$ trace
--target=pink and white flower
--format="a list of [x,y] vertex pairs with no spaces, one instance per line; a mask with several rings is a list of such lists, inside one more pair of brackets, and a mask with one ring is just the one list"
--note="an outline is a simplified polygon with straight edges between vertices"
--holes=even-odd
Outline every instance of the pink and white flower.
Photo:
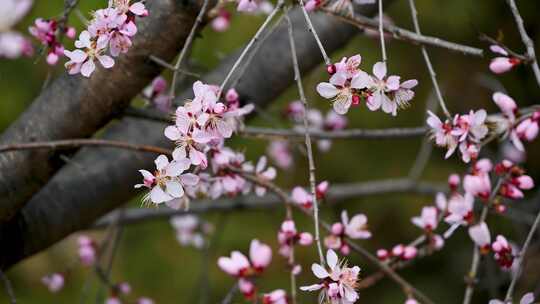
[[30,55],[32,52],[32,48],[30,42],[19,33],[13,30],[13,28],[29,11],[33,4],[33,0],[4,0],[0,6],[0,57],[4,57],[10,59],[14,59],[19,57],[22,55]]
[[488,227],[485,222],[482,222],[478,224],[470,227],[468,231],[469,235],[473,241],[481,250],[484,253],[488,252],[490,248],[491,242],[491,238],[490,233]]
[[[107,39],[101,37],[96,40],[92,40],[91,34],[87,31],[82,31],[78,40],[75,42],[75,46],[80,49],[72,51],[65,50],[64,53],[70,60],[65,65],[70,74],[76,74],[80,72],[83,76],[88,77],[93,73],[96,67],[94,61],[97,59],[105,69],[112,68],[114,65],[114,60],[109,56],[104,54],[108,43]],[[85,49],[84,51],[80,50],[81,48]]]
[[333,304],[350,304],[354,303],[358,300],[359,296],[356,290],[358,284],[360,269],[357,265],[351,268],[347,266],[346,262],[339,262],[337,254],[332,250],[327,250],[326,259],[328,269],[317,263],[313,263],[311,269],[315,276],[321,280],[321,282],[316,284],[299,287],[303,291],[316,291],[321,290],[321,298],[326,300]]
[[[530,292],[523,295],[523,296],[520,300],[519,304],[531,304],[535,301],[534,294],[535,293]],[[487,304],[506,304],[509,302],[499,300],[497,299],[492,299],[494,300],[489,300],[491,301]]]
[[230,257],[220,257],[218,260],[218,266],[225,272],[236,277],[248,277],[263,272],[266,267],[270,264],[272,256],[271,248],[267,245],[260,242],[256,239],[251,241],[249,253],[250,259],[248,259],[245,255],[238,251],[233,251]]
[[411,220],[413,224],[427,231],[428,232],[430,232],[436,229],[438,224],[438,212],[436,207],[425,207],[422,209],[421,216],[419,217],[413,217]]
[[65,283],[65,279],[63,275],[59,273],[52,273],[42,278],[41,281],[48,289],[50,292],[55,293],[59,291],[63,288]]

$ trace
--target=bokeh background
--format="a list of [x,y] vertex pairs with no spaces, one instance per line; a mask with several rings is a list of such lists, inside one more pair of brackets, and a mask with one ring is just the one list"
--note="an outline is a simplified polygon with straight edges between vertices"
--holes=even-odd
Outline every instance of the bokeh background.
[[[179,246],[169,222],[164,220],[125,227],[112,270],[112,280],[130,282],[134,294],[147,296],[159,303],[217,303],[224,297],[235,281],[217,268],[216,258],[238,248],[246,253],[251,239],[257,238],[277,249],[276,232],[285,215],[282,207],[274,210],[254,211],[203,215],[204,219],[214,224],[218,230],[213,237],[211,250],[205,255],[198,250]],[[47,250],[18,264],[8,274],[13,283],[19,303],[101,303],[102,287],[92,270],[76,265],[76,234]],[[522,106],[539,103],[540,91],[527,67],[519,67],[510,73],[499,76],[491,75],[487,68],[491,54],[487,51],[487,58],[470,57],[436,48],[429,48],[447,102],[452,112],[464,112],[470,109],[486,108],[490,113],[497,110],[490,98],[495,87],[502,87]],[[473,1],[465,0],[441,1],[417,0],[419,19],[424,33],[487,49],[487,45],[478,39],[479,32],[503,38],[506,45],[520,52],[524,51],[513,20],[504,1]],[[406,176],[419,150],[421,138],[408,140],[336,141],[329,153],[316,152],[317,176],[334,184]],[[365,197],[350,200],[337,206],[323,206],[322,217],[329,221],[337,220],[341,209],[347,209],[350,215],[359,212],[367,214],[374,238],[361,243],[372,251],[414,239],[421,232],[410,223],[410,218],[418,214],[422,206],[433,202],[433,197],[411,194],[397,194]],[[404,276],[439,303],[456,303],[461,301],[464,288],[463,278],[469,268],[472,245],[464,231],[460,231],[447,244],[445,250],[419,261],[403,272]],[[412,106],[394,118],[380,112],[373,113],[362,107],[353,109],[348,115],[350,128],[414,127],[424,123],[425,105],[433,89],[418,47],[404,42],[391,41],[387,43],[390,71],[405,78],[416,78],[420,82]],[[5,129],[37,96],[47,78],[64,72],[62,67],[51,68],[44,63],[44,58],[27,58],[11,61],[0,59],[0,130]],[[207,27],[195,44],[191,60],[195,71],[203,73],[219,63],[220,59],[249,40],[263,20],[262,16],[234,15],[230,31],[218,34]],[[345,48],[331,57],[336,60],[359,52],[363,58],[362,68],[369,69],[380,57],[379,42],[360,33]],[[444,183],[449,173],[466,171],[466,167],[455,158],[444,161],[442,150],[435,150],[421,180]],[[360,303],[402,303],[406,299],[399,287],[389,280],[383,280],[374,287],[362,292]],[[258,282],[264,292],[279,288],[288,289],[289,284],[285,261],[275,253],[271,268]],[[518,296],[527,291],[540,290],[540,250],[538,244],[532,247],[525,277],[518,286]],[[31,12],[17,28],[24,32],[36,17],[59,17],[63,8],[63,0],[37,1]],[[297,185],[307,185],[307,169],[305,157],[297,152],[294,167],[291,171],[279,171],[277,182],[287,188]],[[540,46],[540,2],[533,0],[517,1],[531,35]],[[315,84],[327,78],[323,65],[304,77],[307,96],[311,104],[326,113],[330,104],[314,91]],[[275,119],[285,126],[291,125],[280,115],[287,103],[298,98],[294,85],[267,110],[273,122],[262,119],[251,120],[252,125],[275,125]],[[490,218],[492,230],[502,232],[521,245],[527,227],[496,216]],[[297,257],[306,270],[298,277],[298,285],[304,285],[314,281],[308,266],[316,260],[315,247],[296,249]],[[57,294],[50,294],[40,282],[41,276],[53,272],[62,272],[68,270],[66,288]],[[412,27],[407,1],[397,0],[386,11],[397,25],[408,28]],[[245,150],[251,160],[266,152],[267,142],[237,138],[231,141],[233,147]],[[540,143],[529,144],[525,167],[536,179],[540,178]],[[474,303],[486,303],[491,296],[498,296],[507,289],[503,279],[501,288],[480,288]],[[85,0],[78,7],[83,14],[107,4],[105,0]],[[365,276],[375,270],[367,261],[354,254],[348,258],[351,264],[360,265]],[[501,277],[498,270],[489,261],[481,271],[481,276]],[[312,230],[312,223],[300,214],[295,214],[299,230]],[[315,303],[316,295],[299,292],[299,300],[303,303]],[[106,236],[104,231],[85,231],[100,241]],[[538,210],[538,206],[521,204],[517,201],[516,206],[525,210]],[[70,22],[81,30],[82,24],[74,13]],[[140,207],[140,197],[129,203],[133,207]],[[0,291],[0,303],[7,303],[7,297]],[[496,145],[486,149],[495,154]],[[233,303],[244,302],[238,296]]]

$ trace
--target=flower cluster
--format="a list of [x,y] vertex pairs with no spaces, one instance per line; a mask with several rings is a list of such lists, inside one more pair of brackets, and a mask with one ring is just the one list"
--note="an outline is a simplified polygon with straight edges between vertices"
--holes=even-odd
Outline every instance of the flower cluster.
[[87,29],[80,33],[79,39],[75,43],[76,50],[72,51],[65,50],[64,53],[70,59],[65,65],[70,75],[79,73],[88,78],[95,70],[95,60],[98,60],[103,67],[108,69],[114,66],[114,59],[105,54],[108,49],[113,57],[117,57],[122,53],[126,53],[132,45],[131,39],[137,32],[137,27],[135,21],[136,16],[143,17],[147,16],[148,12],[142,2],[138,2],[131,4],[129,0],[109,0],[109,6],[105,9],[100,9],[94,12],[92,19]]
[[[295,222],[291,219],[286,219],[282,224],[278,233],[277,237],[279,245],[279,254],[288,259],[289,261],[293,252],[293,246],[297,244],[304,246],[310,246],[313,242],[313,237],[311,233],[307,232],[298,232],[296,228]],[[298,265],[288,265],[294,268]]]
[[96,261],[98,247],[95,241],[89,237],[85,235],[81,235],[78,239],[78,252],[79,258],[82,264],[86,266],[92,266]]
[[334,110],[339,114],[346,114],[351,106],[358,105],[363,100],[371,111],[376,111],[380,109],[396,117],[398,108],[402,109],[408,107],[415,94],[412,90],[418,83],[416,80],[408,80],[404,82],[400,82],[400,77],[393,75],[387,76],[387,70],[386,63],[382,62],[377,62],[373,67],[373,76],[360,69],[361,55],[356,55],[349,58],[344,57],[340,62],[327,67],[328,72],[331,76],[329,82],[322,82],[317,85],[317,92],[323,97],[332,100]]
[[485,222],[469,227],[469,235],[475,244],[479,247],[482,254],[488,254],[492,249],[495,261],[498,263],[500,267],[507,269],[511,268],[514,260],[513,249],[512,247],[504,236],[500,235],[497,236],[495,241],[491,244],[491,237],[489,229]]
[[4,57],[10,59],[14,59],[24,55],[30,56],[33,52],[32,44],[22,35],[13,29],[13,28],[28,12],[32,6],[34,0],[3,0],[0,6],[0,58]]
[[446,119],[444,122],[432,112],[428,112],[429,116],[427,120],[427,124],[431,129],[431,135],[434,140],[436,145],[448,149],[445,158],[448,158],[459,148],[462,160],[466,163],[476,159],[485,140],[493,136],[498,136],[502,139],[509,137],[516,148],[521,151],[524,151],[522,140],[531,141],[535,139],[538,134],[540,115],[538,111],[518,119],[518,108],[516,102],[509,96],[499,92],[493,93],[493,101],[501,110],[501,114],[488,116],[486,111],[482,109],[477,111],[472,110],[467,114],[456,114],[453,119]]
[[358,266],[348,267],[345,261],[339,261],[336,253],[331,249],[327,251],[326,258],[326,262],[329,269],[325,269],[322,265],[313,262],[311,269],[315,276],[321,280],[320,282],[312,285],[299,287],[303,291],[316,291],[321,290],[321,299],[325,299],[328,303],[337,304],[350,304],[358,301],[359,295],[356,290],[358,284],[360,269]]
[[246,299],[253,299],[256,295],[256,286],[252,279],[254,277],[263,273],[270,263],[272,258],[272,252],[269,246],[260,242],[256,239],[251,241],[249,253],[249,260],[245,255],[238,251],[233,251],[229,257],[220,257],[218,260],[218,266],[226,273],[239,279],[238,283],[239,289]]
[[[291,200],[296,204],[300,206],[305,209],[311,209],[313,206],[313,198],[311,194],[307,192],[304,188],[298,186],[293,188],[291,195]],[[322,200],[326,197],[326,194],[328,190],[329,184],[327,181],[323,181],[316,186],[316,195],[317,199]]]
[[198,249],[203,248],[206,244],[205,237],[213,232],[214,228],[210,223],[203,221],[197,217],[193,215],[187,215],[183,216],[175,216],[170,219],[170,223],[175,230],[176,234],[176,238],[179,243],[183,246],[192,246]]
[[150,85],[143,90],[142,95],[147,102],[158,110],[165,113],[170,113],[172,105],[172,101],[170,97],[167,93],[167,82],[163,77],[159,76],[154,79]]
[[331,227],[330,235],[329,235],[324,239],[324,243],[327,248],[338,250],[344,255],[348,255],[351,251],[346,238],[355,239],[367,239],[371,238],[371,232],[367,228],[367,217],[363,214],[357,214],[350,219],[346,210],[343,210],[341,214],[341,222],[334,223]]
[[[64,47],[60,41],[60,33],[71,39],[74,39],[76,35],[76,30],[72,27],[60,27],[57,21],[53,19],[49,20],[39,18],[35,20],[34,26],[29,27],[30,34],[38,40],[47,50],[46,62],[50,65],[56,65],[60,57],[64,55]],[[64,32],[59,33],[61,29]]]

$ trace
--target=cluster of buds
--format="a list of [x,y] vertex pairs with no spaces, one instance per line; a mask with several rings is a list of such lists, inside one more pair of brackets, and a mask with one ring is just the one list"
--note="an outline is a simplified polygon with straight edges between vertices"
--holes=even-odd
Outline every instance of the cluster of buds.
[[84,76],[89,78],[96,68],[94,60],[98,60],[104,68],[112,68],[114,65],[114,60],[105,53],[110,49],[110,54],[114,57],[118,56],[122,53],[126,53],[132,45],[131,39],[137,32],[137,27],[135,21],[135,16],[144,17],[148,15],[145,5],[141,2],[130,4],[130,0],[110,0],[107,8],[95,11],[87,29],[81,32],[79,38],[75,43],[76,50],[72,51],[65,50],[64,53],[70,59],[65,65],[69,74],[76,74],[80,73]]
[[378,249],[376,253],[377,257],[382,261],[387,261],[392,258],[404,261],[408,261],[417,257],[418,251],[416,247],[402,244],[397,244],[389,251],[385,249]]
[[377,62],[373,67],[373,77],[360,69],[361,55],[356,55],[349,58],[344,57],[340,62],[331,65],[326,68],[331,77],[329,82],[322,82],[317,85],[317,92],[323,97],[332,100],[334,110],[340,115],[346,114],[351,106],[358,105],[363,99],[368,107],[372,112],[381,109],[386,113],[396,116],[398,108],[402,109],[408,107],[415,94],[412,90],[418,83],[416,80],[408,80],[404,82],[400,82],[400,76],[391,75],[387,77],[387,70],[386,63],[382,62]]
[[220,257],[218,260],[218,266],[226,273],[238,279],[238,287],[246,299],[251,300],[256,297],[256,286],[252,279],[257,276],[261,275],[271,262],[272,256],[271,248],[267,245],[260,242],[256,239],[251,241],[249,253],[249,260],[245,255],[238,251],[233,251],[229,257]]
[[509,71],[518,65],[522,63],[522,60],[511,55],[502,47],[498,45],[491,45],[490,48],[491,51],[496,54],[501,55],[492,59],[489,65],[489,69],[496,74],[501,74]]
[[[298,244],[302,246],[310,246],[313,242],[313,237],[311,233],[307,232],[298,232],[296,228],[295,222],[291,219],[286,219],[282,224],[278,233],[277,237],[279,245],[279,254],[286,258],[290,261],[294,245]],[[288,265],[294,268],[299,269],[296,265]]]
[[[291,193],[291,198],[292,202],[298,205],[307,210],[310,210],[313,206],[313,198],[312,194],[306,191],[303,187],[298,186],[294,187]],[[323,181],[316,186],[316,198],[321,201],[325,199],[329,187],[329,183],[327,181]]]
[[93,266],[96,261],[98,247],[95,241],[89,237],[85,235],[79,236],[77,241],[78,243],[78,255],[81,263],[86,266]]
[[499,175],[505,177],[505,178],[499,190],[499,194],[504,197],[511,199],[520,199],[524,197],[522,190],[531,190],[534,186],[534,181],[530,176],[526,175],[523,169],[516,165],[512,162],[508,160],[504,160],[495,166],[495,172]]
[[489,229],[485,222],[483,222],[472,226],[469,229],[469,235],[473,241],[479,248],[482,254],[487,254],[491,251],[493,251],[493,255],[495,260],[501,268],[507,269],[511,268],[514,260],[513,250],[512,247],[504,236],[500,235],[497,236],[495,241],[491,244],[491,238]]
[[350,219],[346,210],[343,210],[341,214],[341,222],[334,223],[331,227],[330,234],[324,239],[324,243],[327,248],[338,250],[344,255],[348,255],[350,252],[350,248],[346,238],[355,239],[369,239],[372,235],[368,228],[367,222],[368,222],[367,216],[363,214],[357,214]]
[[58,22],[53,19],[49,20],[45,20],[39,17],[35,22],[34,26],[29,27],[29,33],[37,39],[47,50],[46,62],[50,65],[56,65],[60,57],[64,56],[64,48],[60,41],[60,37],[64,35],[70,39],[74,39],[76,35],[76,30],[72,27],[67,27],[59,26]]

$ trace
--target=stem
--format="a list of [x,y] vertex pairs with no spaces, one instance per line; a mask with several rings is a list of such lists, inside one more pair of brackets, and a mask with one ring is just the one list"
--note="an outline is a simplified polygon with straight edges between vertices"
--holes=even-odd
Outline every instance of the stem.
[[191,47],[194,38],[196,33],[199,26],[202,22],[206,12],[209,0],[204,0],[203,4],[199,13],[189,34],[174,66],[173,75],[169,93],[170,99],[171,101],[174,100],[176,89],[177,76],[184,58]]
[[[463,304],[470,304],[473,296],[475,283],[474,282],[476,279],[478,269],[480,262],[480,251],[478,245],[474,244],[473,254],[473,258],[471,263],[471,267],[468,274],[468,283],[465,292]],[[500,177],[488,200],[484,206],[482,210],[479,222],[481,223],[486,221],[490,205],[496,196],[502,184],[504,177]]]
[[306,21],[308,28],[308,29],[313,35],[315,39],[320,50],[326,65],[331,65],[331,61],[327,54],[313,25],[308,13],[305,8],[304,1],[302,0],[298,0]]
[[378,27],[380,39],[381,48],[382,56],[382,61],[386,64],[387,58],[385,43],[385,40],[383,26],[383,0],[378,0],[378,17],[379,27]]
[[536,80],[540,87],[540,70],[535,53],[534,43],[527,33],[525,29],[524,22],[520,14],[516,4],[514,0],[506,0],[510,8],[516,22],[522,41],[526,47],[527,51],[527,55],[531,61],[531,66],[533,70]]
[[531,228],[523,245],[517,261],[517,269],[516,273],[513,277],[506,294],[505,298],[505,302],[511,303],[514,290],[515,286],[520,275],[523,269],[523,261],[527,250],[539,226],[540,222],[540,211],[537,215],[535,220]]
[[269,14],[261,26],[242,52],[238,59],[236,61],[231,69],[221,84],[218,96],[222,93],[225,87],[226,87],[227,83],[244,58],[253,46],[257,44],[259,40],[261,35],[266,28],[277,13],[281,10],[284,5],[284,0],[279,0],[276,6],[273,11]]
[[286,17],[288,24],[288,28],[291,50],[295,77],[300,97],[301,100],[304,106],[303,119],[305,134],[305,142],[307,153],[309,168],[309,178],[313,204],[313,211],[315,230],[315,242],[316,242],[321,265],[325,265],[323,252],[320,237],[318,201],[317,203],[316,187],[315,164],[313,155],[311,138],[308,131],[309,127],[307,116],[307,114],[309,107],[304,91],[297,57],[292,24],[288,15]]
[[[451,115],[447,108],[440,89],[438,83],[436,74],[433,67],[429,56],[425,46],[423,44],[421,47],[421,51],[428,69],[436,94],[437,98],[442,109],[447,118],[451,120]],[[415,31],[417,34],[421,35],[421,32],[418,20],[416,7],[414,0],[409,0],[409,4],[414,25]]]
[[0,153],[4,152],[25,150],[44,149],[54,150],[75,148],[83,146],[96,146],[117,148],[136,151],[160,154],[171,155],[171,151],[160,147],[147,145],[141,145],[120,141],[97,139],[67,139],[69,140],[64,140],[41,142],[36,142],[15,144],[1,145],[0,148]]
[[9,279],[1,269],[0,272],[0,278],[3,282],[5,287],[6,292],[10,300],[10,304],[15,304],[17,303],[14,291],[13,292],[13,287],[10,280]]

